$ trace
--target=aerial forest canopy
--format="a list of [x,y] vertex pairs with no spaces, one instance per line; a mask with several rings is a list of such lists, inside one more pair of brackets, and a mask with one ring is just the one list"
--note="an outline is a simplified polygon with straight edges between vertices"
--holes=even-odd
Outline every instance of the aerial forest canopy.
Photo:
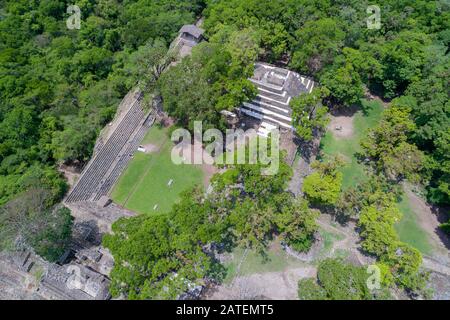
[[[142,76],[140,61],[149,56],[147,48],[167,48],[183,24],[193,23],[202,9],[202,1],[182,0],[152,1],[128,1],[90,0],[76,1],[81,11],[81,29],[68,30],[66,22],[70,15],[65,11],[74,1],[42,0],[1,1],[0,8],[0,206],[5,205],[0,211],[0,249],[11,247],[11,242],[18,240],[32,246],[37,252],[51,260],[58,258],[66,238],[70,236],[71,219],[66,209],[59,210],[53,207],[64,195],[67,189],[65,179],[57,172],[57,164],[65,163],[82,165],[90,158],[96,138],[102,127],[113,118],[120,101],[128,91],[134,87]],[[34,192],[43,195],[42,206],[35,206],[34,198],[29,194]],[[17,222],[21,222],[21,229],[10,227]],[[25,233],[35,232],[33,238]],[[33,225],[40,221],[39,226]]]
[[[163,97],[167,98],[168,110],[188,122],[193,119],[188,108],[182,113],[185,103],[183,99],[174,100],[174,88],[184,89],[182,82],[186,76],[198,77],[198,94],[204,93],[209,101],[197,100],[201,105],[210,103],[211,110],[229,109],[252,97],[254,88],[245,81],[252,61],[259,59],[269,62],[287,61],[292,69],[313,77],[330,90],[329,98],[345,107],[357,102],[367,87],[388,99],[403,95],[417,128],[408,134],[408,139],[427,155],[422,177],[428,181],[429,200],[436,203],[449,204],[450,163],[448,158],[449,122],[448,76],[450,63],[448,58],[449,30],[449,8],[445,1],[380,1],[382,20],[381,29],[366,29],[367,1],[314,1],[292,0],[262,1],[258,0],[202,1],[83,1],[79,3],[82,15],[82,29],[69,31],[66,26],[68,1],[22,1],[3,1],[0,16],[1,79],[0,85],[0,205],[38,181],[52,192],[56,200],[65,192],[64,183],[53,168],[57,162],[84,162],[89,160],[98,131],[113,117],[119,101],[142,75],[138,64],[145,48],[155,43],[168,45],[183,24],[193,23],[203,11],[206,36],[210,43],[198,49],[201,59],[194,56],[167,75],[166,82],[189,64],[200,64],[199,68],[173,82],[173,89],[161,84]],[[206,112],[204,116],[214,124],[220,121],[215,114]]]
[[[328,106],[346,108],[358,103],[368,90],[388,100],[401,96],[402,107],[410,111],[408,117],[416,124],[412,131],[405,132],[407,141],[415,145],[425,153],[420,177],[427,187],[429,201],[443,205],[450,204],[450,162],[448,149],[450,142],[449,80],[450,64],[449,54],[450,32],[450,9],[447,1],[408,1],[386,0],[377,2],[381,15],[381,29],[367,29],[367,7],[372,3],[368,1],[346,0],[337,1],[281,0],[270,1],[260,0],[226,0],[220,1],[209,1],[204,13],[205,17],[204,28],[211,39],[221,38],[223,33],[251,30],[256,34],[260,50],[259,59],[269,62],[285,61],[291,69],[312,77],[331,92],[324,100]],[[293,105],[295,126],[300,137],[310,140],[311,128],[323,128],[322,111],[313,117],[305,117],[307,110],[301,107],[301,101],[293,99]],[[404,172],[407,176],[412,172]]]
[[55,169],[55,164],[63,162],[74,163],[87,161],[92,153],[94,142],[101,128],[112,119],[121,99],[137,82],[141,66],[137,63],[142,52],[139,48],[151,45],[156,41],[167,47],[183,24],[192,23],[201,10],[201,1],[182,0],[152,1],[127,1],[89,0],[77,2],[81,11],[81,29],[68,30],[66,21],[70,15],[65,12],[72,1],[36,0],[2,1],[0,16],[0,206],[19,193],[37,184],[50,190],[54,201],[60,200],[65,191],[65,184]]
[[166,214],[156,214],[143,215],[133,218],[121,218],[113,226],[114,235],[105,235],[103,243],[115,257],[115,264],[111,273],[112,281],[111,293],[115,296],[123,295],[130,299],[176,299],[179,295],[196,286],[205,284],[206,279],[220,282],[225,276],[225,268],[215,257],[214,253],[223,253],[239,245],[253,249],[263,254],[270,241],[277,235],[286,243],[299,251],[308,251],[312,244],[317,227],[315,220],[318,214],[316,210],[310,209],[306,200],[294,198],[286,189],[292,170],[286,163],[282,162],[278,174],[271,176],[260,175],[261,165],[234,165],[222,174],[218,173],[212,178],[211,185],[213,190],[207,194],[200,187],[182,194],[182,199]]
[[[362,142],[362,155],[375,174],[397,183],[405,179],[425,185],[428,202],[444,206],[450,204],[450,58],[450,6],[447,0],[379,0],[381,29],[367,29],[367,8],[372,2],[355,0],[77,0],[81,12],[81,29],[68,30],[66,9],[73,1],[43,0],[3,0],[0,5],[0,207],[0,250],[10,246],[14,239],[20,238],[44,256],[54,260],[66,242],[72,221],[66,209],[55,207],[67,190],[66,182],[57,169],[60,164],[83,165],[90,159],[98,133],[114,116],[120,101],[132,88],[146,80],[156,85],[144,88],[162,96],[164,110],[182,126],[191,128],[194,120],[204,121],[204,127],[224,128],[225,122],[219,111],[232,109],[255,97],[256,89],[247,78],[252,75],[255,60],[278,64],[314,79],[320,86],[311,93],[291,100],[294,124],[299,139],[308,141],[325,128],[327,112],[332,108],[345,109],[358,105],[364,96],[375,95],[390,103],[380,122]],[[314,163],[318,172],[306,180],[306,199],[294,199],[285,189],[291,174],[289,166],[283,163],[278,175],[268,180],[260,176],[258,167],[237,166],[212,179],[216,193],[205,197],[203,190],[190,191],[166,216],[121,219],[113,227],[114,235],[106,235],[104,245],[112,251],[117,263],[112,273],[112,294],[136,299],[176,297],[193,283],[206,277],[220,279],[223,269],[203,250],[210,245],[233,246],[242,245],[263,251],[275,234],[297,251],[307,251],[312,244],[317,212],[308,205],[340,206],[341,176],[329,163]],[[394,199],[386,199],[386,192],[378,191],[376,203],[358,203],[364,250],[379,257],[381,265],[393,269],[392,281],[405,288],[414,289],[422,286],[419,253],[399,242],[392,226],[399,217],[393,206]],[[148,73],[149,67],[159,62],[182,25],[195,23],[202,16],[205,41],[194,48],[192,54],[156,78]],[[335,292],[320,279],[331,279],[329,266],[342,264],[332,261],[322,265],[319,284],[311,280],[300,285],[310,288],[310,296],[345,297],[347,292]],[[34,237],[27,235],[33,221],[42,221]],[[11,221],[26,221],[22,230],[8,228]],[[362,186],[353,195],[365,195],[371,192],[370,185]],[[380,235],[391,230],[386,238],[390,245],[380,242]],[[377,214],[388,228],[378,228]],[[397,252],[404,252],[404,261],[397,257]],[[39,199],[29,195],[31,191],[40,195]],[[356,285],[362,281],[358,270]],[[368,296],[362,290],[356,297]],[[353,268],[341,267],[351,273]],[[39,211],[32,206],[39,203]]]

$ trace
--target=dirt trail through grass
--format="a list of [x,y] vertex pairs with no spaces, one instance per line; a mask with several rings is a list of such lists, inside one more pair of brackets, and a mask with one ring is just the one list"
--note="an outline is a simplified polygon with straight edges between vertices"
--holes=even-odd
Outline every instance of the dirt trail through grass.
[[353,254],[361,265],[365,265],[373,262],[373,259],[364,255],[360,252],[358,244],[360,240],[359,235],[354,231],[355,227],[354,223],[350,223],[346,227],[334,226],[331,224],[329,215],[322,215],[317,221],[318,225],[324,229],[330,232],[337,233],[343,236],[343,239],[333,242],[332,246],[327,255],[327,257],[334,257],[338,255],[337,252],[340,250],[347,251]]

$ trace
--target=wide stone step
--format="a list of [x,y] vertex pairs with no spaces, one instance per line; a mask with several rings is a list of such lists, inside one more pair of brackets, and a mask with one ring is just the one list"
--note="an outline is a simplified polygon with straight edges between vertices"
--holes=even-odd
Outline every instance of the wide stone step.
[[264,113],[257,110],[248,108],[244,106],[240,108],[241,112],[249,116],[253,117],[257,119],[266,121],[285,128],[290,129],[292,128],[290,121],[278,117],[278,116],[274,115],[264,114]]
[[289,105],[291,99],[289,96],[287,100],[285,101],[281,101],[277,99],[274,99],[265,95],[259,94],[258,93],[255,99],[255,100],[259,100],[267,104],[268,104],[282,108],[290,108]]
[[254,79],[250,78],[249,80],[253,83],[259,88],[261,88],[270,92],[276,93],[278,94],[282,94],[283,92],[284,91],[282,86],[279,86],[267,83],[264,83]]
[[290,116],[280,112],[276,111],[274,111],[268,108],[262,107],[259,105],[254,104],[245,102],[244,104],[243,102],[243,106],[247,108],[264,114],[269,116],[278,118],[281,120],[288,121],[286,122],[291,123],[292,119]]
[[258,106],[268,109],[274,112],[282,114],[287,116],[291,116],[292,115],[292,111],[290,107],[284,106],[282,107],[278,105],[275,105],[269,101],[265,101],[257,99],[256,99],[251,102],[251,103]]

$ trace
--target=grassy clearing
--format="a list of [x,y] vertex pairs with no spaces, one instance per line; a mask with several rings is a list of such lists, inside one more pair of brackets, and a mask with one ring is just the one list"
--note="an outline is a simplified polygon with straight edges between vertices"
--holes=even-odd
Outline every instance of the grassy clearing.
[[[239,273],[239,276],[250,275],[250,274],[270,272],[279,272],[284,270],[289,267],[302,267],[306,264],[286,254],[279,245],[276,245],[267,250],[267,259],[264,259],[259,253],[254,250],[249,250],[245,259],[241,265]],[[245,250],[238,247],[233,250],[232,254],[233,258],[224,264],[227,271],[227,274],[224,283],[229,284],[236,276],[237,269]]]
[[159,148],[168,137],[167,134],[168,130],[167,128],[163,128],[155,124],[148,132],[144,138],[142,142],[142,144],[153,144]]
[[317,257],[317,260],[321,260],[329,255],[332,249],[334,243],[336,242],[344,239],[344,236],[341,234],[330,232],[322,228],[319,228],[319,232],[323,240],[323,246],[320,251]]
[[419,225],[417,220],[417,216],[410,204],[406,195],[403,195],[401,200],[398,205],[399,208],[403,215],[402,219],[395,225],[395,227],[400,238],[400,240],[409,244],[417,249],[424,254],[431,254],[432,248],[428,239],[428,235]]
[[[114,201],[128,209],[138,213],[147,214],[163,213],[169,211],[173,205],[178,201],[181,193],[186,190],[196,185],[202,184],[203,174],[201,167],[194,165],[175,165],[171,160],[171,156],[172,142],[167,137],[167,128],[160,128],[155,126],[151,128],[144,139],[143,144],[151,143],[161,148],[158,152],[148,154],[137,152],[115,186],[111,196]],[[168,183],[173,178],[173,183],[169,188]],[[157,205],[157,209],[153,210],[155,205]]]
[[[245,259],[241,265],[239,273],[239,276],[251,275],[256,273],[277,272],[281,272],[288,268],[298,268],[307,266],[311,264],[299,260],[286,254],[277,240],[275,240],[271,247],[266,251],[267,255],[266,259],[262,257],[259,253],[254,250],[249,250]],[[322,238],[323,238],[324,244],[317,256],[316,262],[323,259],[329,255],[333,246],[334,242],[345,239],[343,235],[336,233],[327,231],[322,228],[318,228]],[[243,257],[245,249],[238,247],[233,250],[231,260],[224,263],[227,273],[223,283],[228,284],[237,276],[237,268]],[[344,250],[337,250],[334,255],[344,257],[349,254]]]
[[[331,132],[327,132],[321,141],[321,150],[325,153],[325,158],[339,154],[343,156],[347,163],[341,170],[343,174],[343,188],[344,190],[366,180],[367,176],[364,170],[364,165],[357,162],[356,155],[360,150],[360,141],[366,135],[368,130],[376,125],[380,119],[383,109],[382,104],[378,101],[370,101],[362,100],[362,109],[355,114],[353,121],[353,136],[347,139],[335,138]],[[406,242],[425,254],[429,254],[431,250],[427,235],[423,229],[418,225],[416,214],[410,205],[406,196],[404,196],[398,205],[400,210],[403,214],[402,220],[396,225],[396,229],[402,241]],[[325,235],[325,245],[324,252],[330,241],[329,235]]]
[[372,101],[362,100],[362,110],[358,111],[354,116],[353,123],[353,136],[347,139],[335,138],[332,133],[328,131],[322,139],[320,145],[321,149],[324,153],[326,158],[339,154],[345,159],[346,165],[340,170],[343,174],[343,188],[344,190],[352,186],[354,186],[359,182],[364,182],[367,178],[364,170],[364,166],[357,161],[356,155],[360,150],[360,141],[366,134],[368,130],[376,125],[381,117],[383,107],[381,103],[374,100]]

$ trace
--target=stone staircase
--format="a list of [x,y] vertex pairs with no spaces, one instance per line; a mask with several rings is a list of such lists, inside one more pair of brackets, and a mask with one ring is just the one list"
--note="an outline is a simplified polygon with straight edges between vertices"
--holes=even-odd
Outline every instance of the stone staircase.
[[250,102],[244,102],[240,108],[240,112],[248,116],[261,120],[261,125],[258,130],[258,135],[266,137],[271,130],[277,128],[292,130],[292,111],[289,105],[292,98],[302,93],[310,93],[313,89],[315,84],[314,81],[289,70],[284,69],[261,63],[256,63],[254,76],[248,80],[257,86],[258,93],[255,99]]

